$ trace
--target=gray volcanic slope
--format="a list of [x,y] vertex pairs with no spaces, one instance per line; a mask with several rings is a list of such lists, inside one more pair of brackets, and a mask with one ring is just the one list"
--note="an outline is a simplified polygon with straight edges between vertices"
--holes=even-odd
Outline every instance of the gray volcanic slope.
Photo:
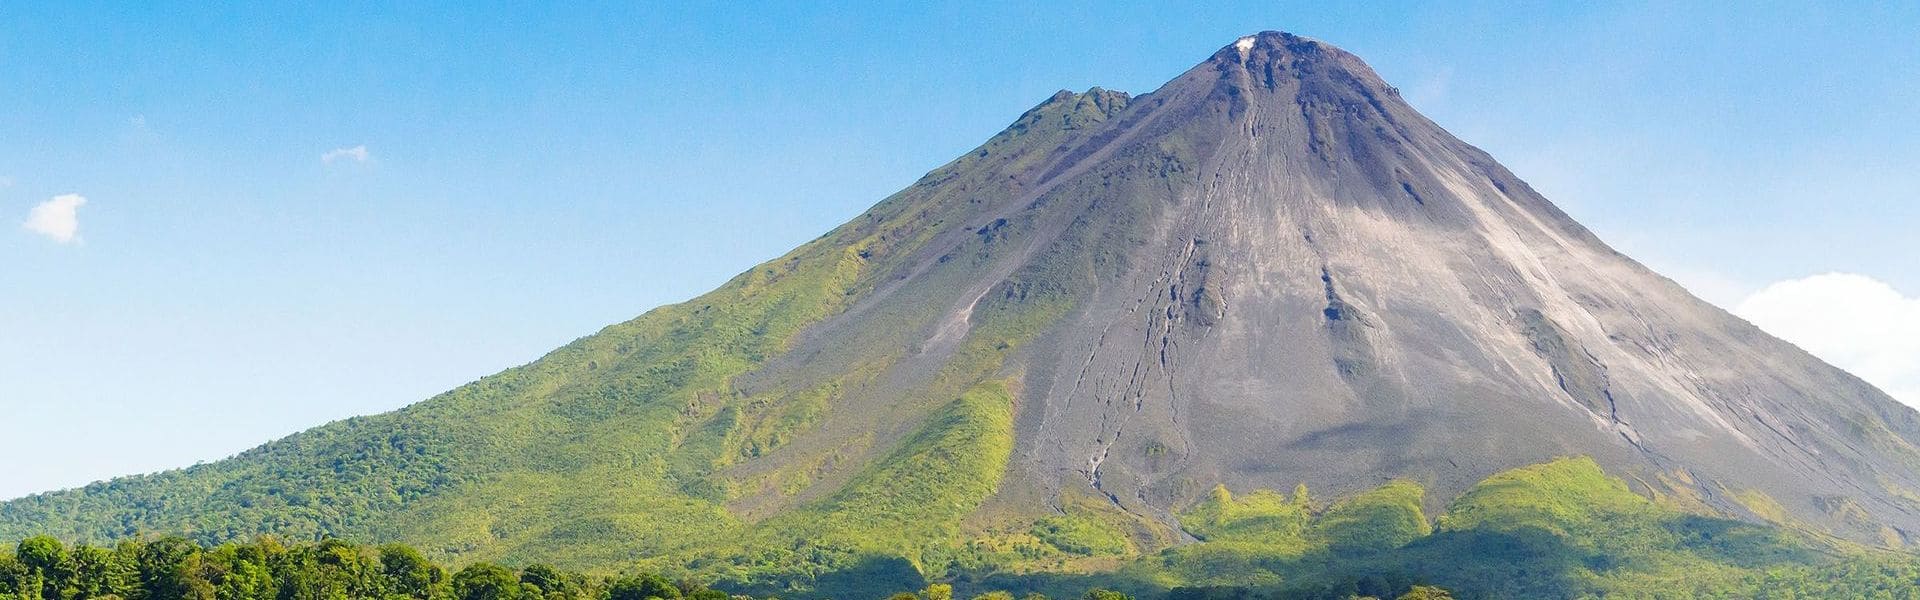
[[[1731,514],[1753,516],[1730,492],[1755,489],[1776,499],[1793,517],[1849,537],[1886,541],[1883,522],[1906,538],[1916,531],[1916,413],[1863,382],[1709,304],[1608,247],[1495,161],[1418,114],[1356,57],[1317,41],[1269,31],[1240,40],[1154,92],[1124,103],[1106,99],[1108,117],[1056,147],[1044,165],[1007,175],[1020,193],[983,198],[976,216],[948,236],[1004,237],[985,276],[954,284],[917,270],[817,329],[773,372],[843,368],[820,354],[863,344],[862,330],[885,303],[937,303],[944,316],[868,400],[876,405],[938,369],[983,299],[1012,298],[1035,286],[1068,287],[1076,308],[1012,360],[1023,377],[1016,451],[1001,501],[1050,501],[1067,489],[1092,488],[1133,513],[1163,519],[1218,481],[1233,487],[1355,491],[1398,476],[1428,483],[1438,505],[1493,471],[1583,453],[1647,491],[1695,500]],[[1068,265],[1099,274],[1077,288],[1051,277]],[[953,258],[936,242],[922,260],[936,264]],[[1097,90],[1052,102],[1084,102],[1113,94]]]
[[1149,95],[1062,92],[1022,116],[1010,128],[841,227],[702,296],[607,328],[537,360],[395,412],[329,424],[216,463],[0,503],[0,540],[39,533],[101,540],[160,530],[220,541],[258,534],[410,541],[442,556],[604,566],[689,553],[754,535],[849,536],[904,545],[1010,527],[1062,509],[1088,507],[1133,525],[1146,550],[1182,540],[1175,515],[1213,487],[1289,489],[1302,481],[1322,497],[1340,497],[1401,477],[1427,485],[1431,510],[1495,471],[1585,454],[1644,493],[1681,505],[1897,546],[1920,534],[1920,418],[1882,392],[1710,305],[1610,248],[1493,160],[1419,115],[1355,56],[1318,42],[1270,31],[1238,40]]

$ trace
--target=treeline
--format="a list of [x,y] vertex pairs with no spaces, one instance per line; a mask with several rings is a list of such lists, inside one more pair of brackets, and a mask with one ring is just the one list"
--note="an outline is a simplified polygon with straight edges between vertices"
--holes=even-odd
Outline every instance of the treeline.
[[[181,537],[126,540],[109,547],[80,544],[69,547],[53,537],[39,536],[23,540],[11,549],[0,548],[0,600],[753,600],[748,596],[733,596],[695,581],[673,581],[653,573],[596,578],[535,563],[517,570],[482,561],[452,572],[407,545],[361,546],[338,540],[289,545],[272,538],[206,547]],[[955,600],[953,586],[935,583],[917,592],[896,593],[886,600]],[[1443,589],[1416,586],[1403,600],[1440,600],[1449,598]],[[1134,600],[1124,593],[1093,588],[1079,600]],[[1015,595],[1000,590],[977,595],[971,600],[1015,600]],[[1200,600],[1192,591],[1170,594],[1171,600]],[[1027,594],[1019,600],[1049,600],[1045,595]]]
[[[677,580],[643,572],[618,576],[591,576],[536,564],[517,569],[481,562],[450,571],[407,545],[362,546],[336,540],[290,545],[271,538],[206,547],[179,536],[129,540],[109,546],[68,545],[40,535],[0,549],[0,600],[754,600],[709,588],[703,581]],[[1908,555],[1858,556],[1823,566],[1775,567],[1712,583],[1637,579],[1616,581],[1611,594],[1568,588],[1526,596],[1561,597],[1612,595],[1639,597],[1794,599],[1801,598],[1920,598],[1920,563]],[[1503,560],[1468,551],[1448,553],[1454,566],[1420,577],[1350,579],[1345,585],[1314,585],[1311,577],[1271,589],[1236,587],[1177,588],[1153,594],[1156,600],[1264,600],[1390,598],[1405,600],[1442,600],[1451,598],[1447,590],[1410,581],[1438,581],[1468,597],[1508,597],[1487,585],[1514,572],[1473,567]],[[953,586],[936,583],[914,592],[900,592],[884,600],[956,600]],[[1048,600],[1047,596],[996,591],[977,594],[970,600]],[[1093,588],[1078,600],[1134,600],[1119,592]],[[1373,565],[1355,572],[1405,572]],[[1079,586],[1046,586],[1063,594]],[[1032,589],[1019,580],[997,582]],[[1081,580],[1089,587],[1103,584],[1092,578]],[[883,593],[870,598],[846,598],[842,600],[881,600]]]
[[123,541],[111,547],[67,545],[45,536],[26,539],[10,550],[0,550],[0,600],[646,600],[731,600],[729,595],[692,582],[676,582],[651,574],[596,578],[541,565],[516,570],[480,562],[451,572],[412,548],[398,543],[369,548],[335,540],[289,546],[269,537],[247,544],[228,544],[207,548],[180,537]]
[[[733,596],[692,581],[673,581],[655,574],[639,574],[597,578],[538,564],[516,570],[481,561],[452,572],[407,545],[361,546],[338,540],[289,545],[269,537],[250,543],[230,543],[208,548],[180,536],[123,541],[109,547],[80,544],[69,547],[52,537],[37,536],[0,551],[0,600],[753,600],[747,596]],[[952,586],[935,583],[918,592],[897,593],[890,600],[953,600]],[[1093,590],[1083,600],[1133,600],[1120,592]],[[1014,600],[1010,594],[999,592],[982,595],[975,600]],[[1022,600],[1047,600],[1044,596],[1030,595]]]

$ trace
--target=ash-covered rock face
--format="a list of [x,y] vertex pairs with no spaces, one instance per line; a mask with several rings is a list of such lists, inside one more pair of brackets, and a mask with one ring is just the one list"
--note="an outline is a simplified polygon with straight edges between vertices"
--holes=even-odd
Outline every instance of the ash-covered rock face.
[[[1056,504],[1063,495],[1093,495],[1146,519],[1163,521],[1219,481],[1237,488],[1289,489],[1299,482],[1337,495],[1401,477],[1427,483],[1436,506],[1493,471],[1581,453],[1634,478],[1642,492],[1692,499],[1730,514],[1754,516],[1734,492],[1760,490],[1789,508],[1797,520],[1857,539],[1884,540],[1883,524],[1905,538],[1920,522],[1901,490],[1916,489],[1913,412],[1839,371],[1739,321],[1612,250],[1487,156],[1420,116],[1356,57],[1317,41],[1269,31],[1239,40],[1160,89],[1132,99],[1010,179],[1022,182],[1021,193],[983,200],[979,219],[999,246],[974,255],[983,279],[920,299],[946,315],[925,346],[936,349],[978,318],[983,291],[1002,286],[1055,289],[1070,307],[999,371],[1020,376],[1017,449],[1001,496],[1006,505]],[[1838,519],[1821,508],[1829,496],[1855,497],[1872,519]],[[939,371],[925,364],[890,377],[900,383]],[[914,275],[939,290],[937,265]]]

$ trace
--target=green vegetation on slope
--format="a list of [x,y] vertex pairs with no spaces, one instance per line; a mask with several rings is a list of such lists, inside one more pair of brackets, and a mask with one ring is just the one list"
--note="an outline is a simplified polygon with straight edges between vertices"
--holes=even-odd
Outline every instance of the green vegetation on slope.
[[[696,466],[711,449],[685,443],[700,431],[700,421],[722,411],[733,398],[729,380],[778,352],[801,327],[836,310],[862,271],[859,248],[812,244],[692,302],[659,309],[557,350],[531,365],[515,368],[392,414],[353,419],[305,432],[227,460],[179,471],[96,484],[83,490],[32,497],[0,506],[0,537],[43,530],[82,540],[108,541],[151,531],[182,533],[206,542],[241,539],[265,532],[312,540],[326,535],[433,540],[436,554],[484,557],[534,554],[523,549],[539,543],[542,556],[571,563],[618,562],[685,543],[674,538],[728,523],[728,514],[702,499],[702,471]],[[615,539],[624,546],[569,556]],[[601,538],[575,547],[585,531]]]
[[[770,456],[825,421],[844,385],[857,385],[883,371],[928,314],[896,315],[870,328],[884,335],[863,346],[859,363],[839,380],[811,381],[795,388],[744,390],[738,381],[788,351],[801,331],[839,313],[914,262],[938,234],[966,224],[980,208],[978,198],[1016,195],[1008,174],[1035,167],[1055,149],[1125,106],[1126,95],[1099,91],[1061,95],[1030,111],[1006,131],[826,236],[742,274],[709,294],[604,329],[538,359],[393,413],[343,420],[273,442],[223,461],[0,503],[0,541],[47,533],[78,541],[109,542],[150,533],[178,533],[204,543],[249,539],[262,533],[309,541],[332,536],[413,541],[433,556],[454,560],[541,560],[584,569],[601,569],[667,553],[687,553],[751,531],[725,504],[766,488],[791,497],[816,484],[815,471],[841,458],[904,456],[882,438],[877,447],[850,447],[851,456],[820,454],[780,458],[772,480],[737,477],[728,468]],[[996,376],[1015,335],[1004,331],[953,376],[912,398],[888,426],[913,427],[939,413],[941,404]],[[1029,329],[1060,307],[1000,306],[1001,320]],[[953,266],[949,279],[968,280],[971,267]]]
[[1570,537],[1594,538],[1598,528],[1615,526],[1605,522],[1620,519],[1636,520],[1658,513],[1658,508],[1649,500],[1632,492],[1622,480],[1609,476],[1590,458],[1578,457],[1504,471],[1486,479],[1452,502],[1440,523],[1443,530],[1488,529],[1498,531],[1535,528]]
[[1237,541],[1259,541],[1274,545],[1286,541],[1304,541],[1305,530],[1310,518],[1310,501],[1302,485],[1291,498],[1263,489],[1236,498],[1224,485],[1216,486],[1209,497],[1182,515],[1181,523],[1186,530],[1201,540],[1212,542]]
[[913,540],[947,539],[955,536],[960,519],[988,498],[996,489],[1013,447],[1012,398],[1004,383],[994,382],[976,387],[948,405],[938,417],[885,460],[860,476],[822,505],[781,518],[804,521],[809,534],[829,538]]
[[759,525],[752,537],[719,546],[693,562],[694,571],[718,577],[738,588],[773,591],[793,591],[794,582],[818,578],[834,571],[857,570],[866,565],[905,559],[904,567],[894,567],[918,577],[921,559],[949,547],[957,537],[958,523],[996,490],[1013,445],[1012,398],[1004,383],[992,382],[975,387],[945,406],[937,417],[899,446],[891,456],[856,476],[848,485],[821,502],[782,514]]
[[1031,534],[1039,541],[1068,555],[1093,557],[1126,555],[1136,551],[1135,547],[1124,531],[1110,524],[1108,516],[1100,512],[1082,509],[1070,509],[1063,514],[1052,515],[1039,519],[1031,529]]
[[[1815,539],[1771,527],[1680,512],[1643,498],[1584,458],[1568,458],[1495,474],[1453,501],[1435,529],[1420,512],[1424,491],[1414,482],[1398,481],[1315,508],[1302,489],[1289,496],[1262,490],[1236,496],[1221,487],[1180,516],[1199,541],[1093,571],[1013,571],[960,559],[955,520],[991,492],[1005,458],[973,456],[983,449],[1007,448],[1011,397],[1003,385],[987,383],[950,402],[935,421],[897,448],[887,465],[862,474],[843,492],[806,508],[812,519],[768,528],[751,538],[725,538],[738,526],[719,522],[703,532],[731,545],[726,560],[757,556],[761,562],[626,563],[669,576],[586,576],[529,563],[517,571],[475,562],[452,574],[403,546],[359,547],[335,541],[287,546],[271,540],[207,547],[179,538],[136,539],[108,547],[66,547],[51,538],[35,537],[0,555],[0,600],[61,600],[115,596],[129,600],[295,598],[523,599],[720,597],[706,585],[731,592],[806,598],[874,598],[925,587],[917,598],[1008,597],[1037,592],[1068,598],[1096,589],[1118,589],[1138,597],[1194,600],[1380,597],[1535,598],[1910,598],[1920,595],[1920,559]],[[1085,542],[1084,553],[1126,551],[1125,540],[1079,509],[1035,525],[1034,533]],[[944,557],[963,566],[943,573],[951,586],[926,580],[939,569],[915,565],[912,558]],[[898,501],[928,495],[960,503],[949,510]],[[768,576],[794,577],[793,568],[807,569],[805,582]]]
[[1310,530],[1310,537],[1318,544],[1340,553],[1376,552],[1395,549],[1428,535],[1433,531],[1421,507],[1426,491],[1416,482],[1398,480],[1337,503],[1315,521]]
[[[1678,511],[1637,495],[1586,457],[1571,457],[1494,474],[1453,501],[1435,529],[1421,512],[1423,490],[1414,482],[1396,481],[1314,511],[1301,489],[1291,499],[1270,491],[1256,491],[1236,497],[1221,488],[1182,515],[1182,524],[1204,542],[1173,548],[1129,566],[1096,582],[1139,592],[1184,588],[1278,597],[1339,598],[1349,594],[1387,596],[1419,583],[1440,584],[1461,598],[1573,598],[1587,596],[1741,598],[1759,595],[1769,581],[1812,589],[1886,586],[1890,573],[1912,573],[1911,557],[1890,555],[1764,526]],[[1920,582],[1887,588],[1920,595]]]

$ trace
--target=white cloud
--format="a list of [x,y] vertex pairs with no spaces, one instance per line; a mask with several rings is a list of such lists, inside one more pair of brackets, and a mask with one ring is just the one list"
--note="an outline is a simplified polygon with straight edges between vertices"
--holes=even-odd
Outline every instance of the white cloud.
[[365,162],[370,159],[370,154],[365,145],[359,145],[349,148],[339,148],[324,153],[320,156],[323,163],[330,164],[342,160],[349,160],[353,162]]
[[27,219],[23,224],[25,228],[60,243],[70,243],[77,240],[78,224],[76,210],[87,202],[86,198],[77,194],[65,194],[50,199],[32,208]]
[[1858,274],[1832,273],[1774,283],[1744,299],[1733,311],[1773,334],[1861,377],[1903,402],[1920,408],[1920,297],[1908,297],[1884,282]]

